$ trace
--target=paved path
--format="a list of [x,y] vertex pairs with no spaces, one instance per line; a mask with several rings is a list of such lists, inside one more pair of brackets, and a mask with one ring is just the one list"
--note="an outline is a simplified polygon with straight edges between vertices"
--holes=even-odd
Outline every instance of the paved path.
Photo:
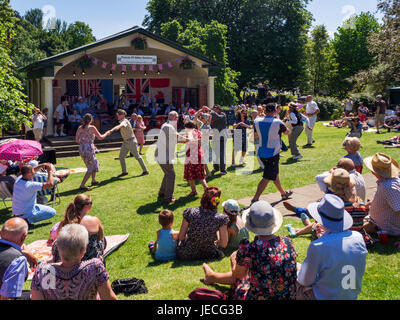
[[[309,203],[315,202],[324,196],[317,184],[310,185],[293,189],[293,194],[288,201],[292,204],[296,206],[303,207],[307,207]],[[281,200],[281,196],[279,192],[267,194],[261,196],[259,200],[264,200],[268,202],[282,213],[282,215],[291,218],[296,218],[294,214],[286,209],[283,205],[283,201]],[[369,173],[364,175],[363,175],[366,185],[366,200],[372,200],[376,191],[376,177]],[[252,197],[248,197],[237,201],[241,204],[245,206],[250,206]]]

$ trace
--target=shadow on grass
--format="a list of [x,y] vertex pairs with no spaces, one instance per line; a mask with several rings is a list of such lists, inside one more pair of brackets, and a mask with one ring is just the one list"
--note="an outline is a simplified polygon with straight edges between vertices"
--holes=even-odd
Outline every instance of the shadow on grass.
[[10,209],[5,208],[1,210],[0,211],[0,224],[4,224],[7,220],[13,217],[12,211],[10,207]]
[[221,259],[204,259],[202,260],[185,261],[183,260],[174,260],[171,266],[171,268],[175,268],[186,267],[191,266],[198,267],[203,265],[203,263],[211,263],[221,261]]
[[[395,242],[399,242],[400,241],[400,237],[389,237],[389,241],[388,244],[384,245],[380,243],[377,243],[374,245],[369,249],[368,248],[369,253],[376,253],[380,255],[394,255],[399,253],[399,251],[394,245]],[[374,238],[378,238],[375,236],[374,234]]]
[[189,197],[184,197],[177,199],[175,203],[168,204],[163,202],[162,198],[159,198],[157,201],[140,206],[137,210],[137,214],[141,215],[146,214],[151,214],[158,213],[163,209],[168,209],[172,211],[174,211],[179,208],[184,207],[185,209],[186,204],[191,202],[197,198],[193,196]]

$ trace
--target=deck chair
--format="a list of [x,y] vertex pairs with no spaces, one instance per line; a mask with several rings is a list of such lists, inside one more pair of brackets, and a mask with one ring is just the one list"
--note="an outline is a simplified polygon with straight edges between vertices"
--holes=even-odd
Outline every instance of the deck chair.
[[4,204],[7,209],[8,209],[12,208],[8,206],[7,205],[6,201],[12,201],[12,195],[9,190],[7,186],[6,182],[2,181],[4,182],[0,182],[0,197]]
[[[53,209],[56,203],[58,206],[61,202],[61,198],[58,190],[58,186],[56,183],[53,188],[49,189],[41,190],[37,192],[38,197],[39,196],[44,197],[50,196],[50,198],[49,202],[52,201],[52,205]],[[34,181],[43,183],[47,182],[47,173],[36,173],[33,179]]]

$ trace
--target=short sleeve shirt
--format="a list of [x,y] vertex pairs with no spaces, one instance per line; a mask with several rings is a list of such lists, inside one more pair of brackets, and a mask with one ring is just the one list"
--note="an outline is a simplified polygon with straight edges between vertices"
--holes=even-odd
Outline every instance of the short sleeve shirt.
[[316,102],[312,101],[308,103],[306,107],[306,113],[309,114],[315,113],[315,112],[320,109],[319,108]]
[[44,184],[39,182],[35,182],[31,180],[24,180],[21,175],[16,181],[14,185],[14,189],[12,203],[12,212],[17,216],[28,214],[32,212],[36,204],[36,200],[37,192],[43,189]]
[[288,237],[278,237],[268,241],[255,241],[251,243],[241,245],[237,253],[236,260],[238,265],[249,268],[250,289],[247,295],[246,299],[252,300],[256,300],[260,299],[265,300],[294,300],[296,296],[297,264],[296,262],[297,254],[292,243]]
[[[33,129],[43,129],[44,125],[44,120],[43,116],[39,114],[36,118],[36,122],[35,120],[33,124]],[[32,120],[34,117],[33,115],[33,117]]]
[[281,146],[281,134],[287,130],[287,129],[283,122],[270,116],[266,116],[268,117],[257,119],[255,121],[255,127],[258,135],[260,139],[259,143],[260,147],[258,150],[258,156],[265,159],[270,158],[276,156],[280,152]]
[[[63,120],[64,118],[64,108],[62,104],[59,104],[56,108],[55,112],[59,113],[58,114],[58,119]],[[56,114],[54,114],[54,118],[56,118]]]
[[121,126],[122,124],[121,130],[120,128],[121,135],[124,141],[127,141],[135,137],[134,134],[132,127],[129,121],[130,120],[125,119],[121,121]]

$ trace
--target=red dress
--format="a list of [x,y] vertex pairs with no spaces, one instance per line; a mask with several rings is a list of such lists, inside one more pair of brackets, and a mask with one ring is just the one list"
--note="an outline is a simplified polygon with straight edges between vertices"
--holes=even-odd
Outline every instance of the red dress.
[[197,141],[188,142],[187,147],[185,163],[184,170],[184,180],[194,180],[196,179],[201,180],[205,179],[205,172],[204,155],[201,144],[201,136],[202,136],[200,131],[194,128],[194,137]]

